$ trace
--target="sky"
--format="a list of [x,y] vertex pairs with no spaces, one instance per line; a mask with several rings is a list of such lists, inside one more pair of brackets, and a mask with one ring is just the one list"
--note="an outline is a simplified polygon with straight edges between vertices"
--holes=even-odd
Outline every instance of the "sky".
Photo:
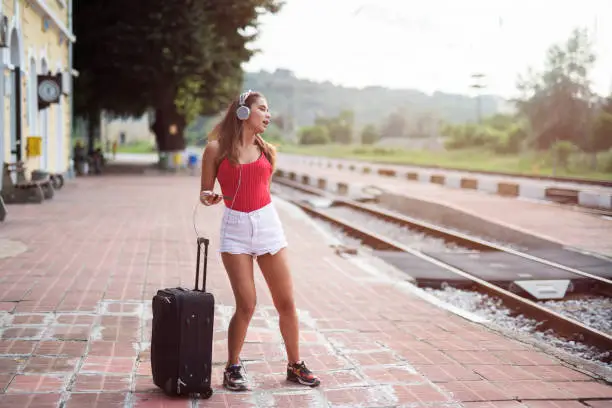
[[589,29],[597,58],[591,77],[596,91],[607,95],[612,89],[612,0],[302,0],[285,0],[285,6],[278,14],[261,16],[258,40],[250,46],[262,50],[243,66],[248,71],[289,69],[299,78],[322,81],[350,87],[383,86],[396,89],[411,88],[430,93],[436,91],[473,94],[471,75],[476,72],[485,74],[486,92],[509,98],[517,95],[516,82],[518,75],[526,72],[529,67],[542,68],[547,50],[552,44],[564,42],[576,26]]

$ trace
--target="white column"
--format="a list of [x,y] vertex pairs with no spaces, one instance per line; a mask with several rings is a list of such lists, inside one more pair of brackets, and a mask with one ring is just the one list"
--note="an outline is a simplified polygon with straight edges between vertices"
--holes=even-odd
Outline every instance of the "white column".
[[[4,149],[5,141],[4,137],[5,131],[5,120],[4,115],[5,107],[5,94],[4,90],[5,80],[4,69],[5,71],[4,58],[4,50],[0,50],[0,172],[3,172],[3,168],[5,155],[5,147]],[[2,187],[2,178],[0,173],[0,190]],[[2,8],[2,3],[0,0],[0,12]]]

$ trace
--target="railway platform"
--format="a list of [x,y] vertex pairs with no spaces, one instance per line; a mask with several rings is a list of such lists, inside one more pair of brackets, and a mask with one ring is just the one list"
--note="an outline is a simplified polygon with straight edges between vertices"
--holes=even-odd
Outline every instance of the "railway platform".
[[290,163],[297,163],[332,168],[336,170],[354,171],[358,173],[385,174],[392,177],[409,178],[423,182],[441,185],[452,188],[473,190],[507,196],[555,202],[570,202],[588,207],[596,207],[608,210],[612,209],[612,184],[609,180],[597,183],[585,181],[581,183],[564,180],[563,181],[522,176],[515,176],[500,174],[489,174],[456,170],[378,163],[352,159],[319,157],[290,154],[279,154],[280,160]]
[[[317,389],[299,388],[284,381],[285,356],[276,315],[265,282],[256,267],[258,303],[242,355],[254,391],[238,394],[225,392],[221,385],[228,322],[234,305],[228,280],[216,254],[221,207],[196,206],[199,178],[179,175],[149,176],[102,176],[69,181],[59,197],[43,207],[33,205],[11,206],[11,215],[0,229],[0,405],[4,407],[333,407],[600,408],[612,406],[611,373],[493,327],[488,323],[438,301],[407,282],[405,275],[364,255],[341,255],[334,248],[335,240],[297,208],[284,201],[275,199],[287,235],[301,328],[301,355],[323,380]],[[194,285],[196,227],[198,234],[212,238],[207,286],[216,298],[213,382],[214,394],[209,400],[172,399],[161,394],[152,383],[150,365],[151,297],[160,287]]]
[[288,161],[285,157],[279,164],[278,169],[286,174],[293,173],[297,181],[301,181],[306,176],[310,185],[317,186],[323,178],[326,190],[336,193],[343,192],[355,196],[365,196],[364,191],[381,190],[385,192],[380,198],[385,206],[401,212],[409,212],[415,217],[475,234],[516,244],[529,244],[534,247],[562,246],[605,256],[612,257],[612,218],[582,212],[559,204],[500,196],[467,189],[453,189],[433,183],[428,183],[371,173],[365,174],[353,171]]

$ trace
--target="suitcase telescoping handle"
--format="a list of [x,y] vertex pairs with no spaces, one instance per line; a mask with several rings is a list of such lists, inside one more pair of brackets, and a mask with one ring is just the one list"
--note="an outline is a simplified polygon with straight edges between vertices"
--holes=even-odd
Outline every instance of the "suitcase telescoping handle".
[[195,290],[198,291],[200,266],[200,262],[201,246],[203,242],[205,248],[204,253],[203,281],[202,288],[202,292],[206,292],[207,263],[208,253],[209,239],[198,237],[197,240],[197,254],[196,271],[195,286]]

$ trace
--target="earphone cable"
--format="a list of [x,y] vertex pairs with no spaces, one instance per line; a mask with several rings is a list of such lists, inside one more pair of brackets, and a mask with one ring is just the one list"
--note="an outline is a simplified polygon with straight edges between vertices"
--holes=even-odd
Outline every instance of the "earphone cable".
[[[233,210],[233,209],[237,194],[241,185],[242,173],[242,165],[239,161],[239,176],[237,186],[234,194],[232,198],[232,202],[229,209]],[[199,234],[197,230],[196,221],[196,215],[198,206],[200,202],[199,198],[195,205],[193,210],[192,219],[193,226],[196,237],[199,238]],[[222,232],[224,233],[227,225],[227,216],[225,222],[223,226]],[[243,124],[242,123],[238,131],[239,135],[242,130]]]

